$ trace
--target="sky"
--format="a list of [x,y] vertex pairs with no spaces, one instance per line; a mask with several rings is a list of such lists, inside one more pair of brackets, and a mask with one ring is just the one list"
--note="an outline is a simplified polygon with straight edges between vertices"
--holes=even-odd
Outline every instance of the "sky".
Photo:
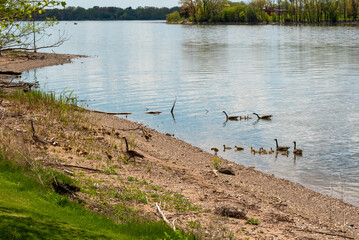
[[115,7],[126,8],[130,6],[133,8],[137,8],[139,6],[144,6],[165,7],[171,7],[178,6],[178,0],[64,0],[67,4],[67,6],[75,6],[75,7],[79,6],[85,8],[91,8],[94,6],[111,7]]

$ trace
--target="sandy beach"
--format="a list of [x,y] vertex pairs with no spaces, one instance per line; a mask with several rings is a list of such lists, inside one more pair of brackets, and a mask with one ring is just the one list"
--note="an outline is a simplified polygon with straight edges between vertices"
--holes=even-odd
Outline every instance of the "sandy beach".
[[[21,147],[44,166],[53,168],[77,178],[81,188],[91,184],[99,194],[78,193],[73,197],[82,201],[86,207],[102,214],[111,215],[111,206],[124,202],[139,212],[141,216],[151,219],[162,219],[155,204],[161,202],[160,206],[167,219],[176,226],[193,232],[205,239],[359,239],[359,208],[336,199],[315,192],[295,183],[258,171],[252,167],[246,167],[223,159],[219,160],[215,155],[193,146],[169,134],[165,134],[120,117],[80,109],[66,124],[54,116],[46,109],[33,109],[29,106],[20,106],[18,102],[0,97],[0,130],[3,136],[5,132],[10,144]],[[51,65],[70,63],[72,58],[81,57],[76,55],[38,54],[22,54],[0,56],[0,72],[19,72]],[[32,133],[28,120],[34,121],[37,134],[46,142],[46,146],[39,145],[31,139]],[[143,193],[143,201],[136,198],[125,199],[122,197],[130,187]],[[129,140],[129,147],[145,157],[128,160],[126,147],[123,137]],[[176,195],[186,198],[184,206],[177,208],[174,199]],[[110,197],[101,195],[115,190],[119,194]],[[227,171],[220,172],[215,170],[214,162]],[[10,78],[9,74],[3,74],[0,81]],[[172,199],[161,197],[167,195],[173,196]]]

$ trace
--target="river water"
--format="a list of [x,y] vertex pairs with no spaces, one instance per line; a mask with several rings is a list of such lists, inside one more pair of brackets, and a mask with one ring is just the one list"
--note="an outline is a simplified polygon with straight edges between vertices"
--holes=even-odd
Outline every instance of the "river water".
[[[58,53],[85,54],[92,57],[78,59],[72,64],[49,67],[23,74],[23,78],[31,81],[35,74],[44,89],[60,92],[65,89],[74,90],[81,100],[87,100],[88,108],[113,112],[132,112],[128,119],[145,124],[154,129],[171,134],[207,151],[214,146],[221,150],[217,155],[247,166],[254,166],[259,170],[299,183],[309,188],[359,206],[359,26],[243,26],[239,25],[201,26],[168,25],[160,21],[115,21],[103,22],[89,21],[85,22],[61,22],[54,31],[56,37],[57,29],[64,30],[71,39],[60,47],[52,50]],[[267,149],[275,147],[274,137],[278,139],[280,145],[288,145],[293,149],[293,140],[297,141],[297,147],[303,149],[303,156],[296,157],[290,152],[288,156],[251,154],[250,147]],[[231,115],[252,116],[252,120],[226,121],[223,109]],[[222,144],[242,146],[246,149],[240,153],[230,150],[223,152]],[[271,121],[256,120],[253,112],[274,115]],[[164,112],[156,116],[143,113],[147,110]],[[177,100],[173,118],[170,112],[175,96]]]

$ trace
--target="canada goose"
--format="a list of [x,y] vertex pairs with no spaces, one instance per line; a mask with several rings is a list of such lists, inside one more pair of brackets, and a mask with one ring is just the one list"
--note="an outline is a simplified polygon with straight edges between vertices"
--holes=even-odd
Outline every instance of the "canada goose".
[[294,145],[294,148],[293,153],[296,154],[301,155],[302,153],[302,149],[297,149],[296,146],[296,141],[293,141]]
[[279,151],[289,151],[287,150],[291,147],[282,146],[278,146],[278,142],[277,139],[274,139],[276,143],[276,150]]
[[228,121],[229,120],[238,120],[239,116],[228,116],[226,112],[224,110],[223,112],[226,116],[226,120]]
[[242,147],[235,146],[235,151],[243,151],[245,149]]
[[226,145],[223,145],[224,149],[225,150],[223,151],[232,149],[232,147],[226,147]]
[[262,119],[271,120],[269,119],[273,116],[271,115],[264,115],[260,116],[256,113],[252,113],[258,117],[258,119]]
[[36,135],[34,125],[32,120],[30,120],[31,125],[32,129],[32,133],[33,133],[32,137],[33,139],[36,143],[40,143],[44,145],[47,145],[47,143],[38,136]]
[[125,155],[129,156],[128,157],[127,161],[128,160],[132,158],[133,158],[135,162],[135,157],[143,158],[145,157],[141,154],[133,150],[129,150],[128,143],[126,137],[121,137],[125,140],[126,146],[126,150]]
[[215,152],[215,155],[217,155],[217,153],[219,150],[217,148],[213,147],[210,149]]

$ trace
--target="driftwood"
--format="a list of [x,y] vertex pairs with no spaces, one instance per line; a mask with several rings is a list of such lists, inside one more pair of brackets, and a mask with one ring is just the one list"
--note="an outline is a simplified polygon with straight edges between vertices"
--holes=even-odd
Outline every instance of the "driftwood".
[[126,115],[130,115],[133,113],[125,112],[107,112],[95,110],[87,109],[84,108],[85,110],[91,112],[104,114],[111,115],[124,115],[128,116]]
[[[66,164],[57,164],[49,163],[45,165],[50,166],[59,166],[63,167],[76,168],[90,171],[97,172],[104,172],[101,170],[92,168],[84,167],[76,165]],[[63,169],[64,171],[70,173],[68,174],[73,174],[73,172],[65,169]]]
[[149,111],[144,113],[147,113],[145,114],[158,115],[162,113],[163,112],[157,111]]
[[231,175],[235,175],[235,172],[233,171],[234,170],[228,167],[223,167],[219,169],[218,168],[218,172],[223,173],[221,174]]
[[0,71],[0,74],[9,75],[21,75],[22,73],[21,72],[13,71]]
[[66,164],[62,164],[60,165],[64,167],[77,168],[87,170],[97,172],[102,172],[101,170],[92,168],[85,167],[74,165]]
[[165,222],[167,224],[171,227],[172,227],[174,231],[176,231],[175,222],[176,218],[175,221],[174,219],[172,223],[169,221],[161,210],[159,205],[158,204],[157,202],[156,204],[157,210],[161,216],[162,218]]
[[330,236],[335,236],[344,238],[349,239],[355,239],[354,237],[348,236],[341,234],[332,233],[319,231],[307,229],[303,229],[297,228],[293,230],[297,231],[301,231],[305,232],[314,233]]
[[26,91],[31,90],[31,88],[36,87],[34,88],[38,87],[38,83],[39,84],[37,81],[33,83],[23,82],[22,81],[17,83],[12,82],[8,81],[1,81],[0,84],[0,88],[5,88],[3,89],[10,88],[18,88],[22,89]]

